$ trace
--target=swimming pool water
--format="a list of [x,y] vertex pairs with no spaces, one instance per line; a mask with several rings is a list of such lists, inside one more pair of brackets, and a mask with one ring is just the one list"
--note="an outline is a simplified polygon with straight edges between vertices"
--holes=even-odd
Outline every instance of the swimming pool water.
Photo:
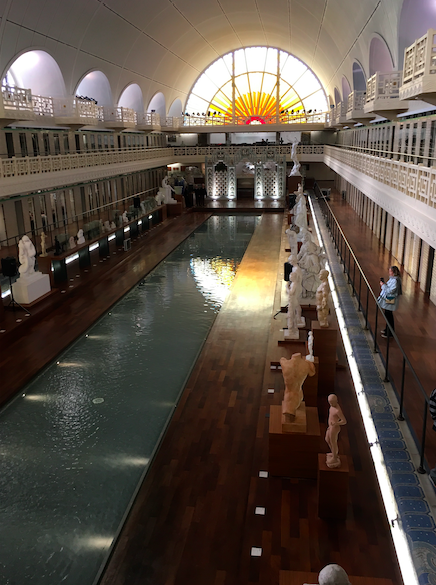
[[39,376],[23,390],[21,395],[0,412],[1,461],[0,488],[0,582],[5,585],[41,584],[46,585],[91,585],[105,560],[138,485],[144,475],[210,328],[224,300],[249,241],[260,218],[256,216],[214,216],[199,228],[155,269]]

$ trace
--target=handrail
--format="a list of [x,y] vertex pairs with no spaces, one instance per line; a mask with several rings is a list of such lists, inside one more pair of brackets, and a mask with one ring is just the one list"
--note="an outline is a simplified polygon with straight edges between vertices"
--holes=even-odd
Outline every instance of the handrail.
[[[428,409],[429,399],[416,373],[395,332],[391,327],[377,301],[377,297],[373,291],[369,282],[338,221],[326,199],[317,184],[315,184],[315,194],[318,198],[322,212],[326,219],[326,224],[332,235],[338,253],[344,266],[344,270],[353,289],[353,296],[357,295],[358,305],[365,318],[365,324],[374,341],[374,353],[380,352],[380,347],[377,342],[377,326],[379,311],[383,317],[393,339],[396,343],[402,355],[403,365],[402,369],[400,399],[400,412],[397,420],[404,420],[404,391],[405,369],[407,365],[425,401],[425,417],[423,421],[421,443],[418,447],[420,454],[420,464],[418,468],[418,473],[426,473],[424,466],[424,457],[426,437],[426,418]],[[376,306],[375,329],[373,333],[368,320],[369,314],[368,307],[370,294]],[[387,336],[387,344],[385,366],[385,382],[390,381],[395,389],[392,377],[389,373],[389,350],[390,336]],[[361,301],[361,287],[362,279],[367,288],[366,311]],[[355,271],[357,267],[359,274],[359,291],[358,295],[355,285]],[[350,267],[352,257],[354,264],[352,277]],[[346,264],[348,252],[348,271]]]

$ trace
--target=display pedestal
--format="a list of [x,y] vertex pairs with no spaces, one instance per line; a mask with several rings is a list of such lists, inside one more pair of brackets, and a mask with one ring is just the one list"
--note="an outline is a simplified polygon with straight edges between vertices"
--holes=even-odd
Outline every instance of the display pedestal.
[[295,418],[291,423],[286,420],[287,416],[283,414],[283,401],[282,404],[282,431],[285,433],[291,432],[296,433],[307,433],[307,425],[306,408],[304,400],[298,408],[296,412]]
[[319,392],[324,395],[334,393],[334,387],[336,368],[337,327],[331,325],[326,328],[320,326],[318,321],[312,321],[312,329],[314,342],[313,345],[313,353],[319,358],[319,377],[320,383],[319,388]]
[[319,369],[319,362],[318,357],[314,357],[315,372],[315,376],[308,376],[304,382],[302,387],[303,391],[304,399],[306,407],[317,407],[318,391]]
[[318,455],[320,447],[320,430],[317,407],[306,407],[306,415],[307,429],[306,433],[287,433],[282,431],[282,405],[270,406],[269,437],[269,474],[277,476],[316,479],[318,468]]
[[345,520],[347,516],[348,491],[349,479],[349,471],[348,460],[346,456],[340,454],[341,467],[337,468],[329,468],[326,464],[326,454],[318,454],[318,475],[317,490],[318,516],[324,519],[341,520]]
[[50,292],[51,288],[49,275],[40,272],[36,272],[29,277],[24,277],[20,276],[16,282],[12,286],[14,298],[17,303],[25,305],[31,304],[39,298]]

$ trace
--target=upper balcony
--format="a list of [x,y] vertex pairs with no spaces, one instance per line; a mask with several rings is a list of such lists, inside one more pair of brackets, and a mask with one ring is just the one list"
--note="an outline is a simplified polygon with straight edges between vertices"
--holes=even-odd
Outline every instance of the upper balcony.
[[402,85],[400,86],[399,96],[401,100],[420,99],[436,106],[436,30],[430,28],[426,34],[405,50]]
[[408,102],[400,99],[400,87],[402,83],[403,71],[393,71],[386,73],[378,72],[367,80],[366,100],[363,110],[367,113],[373,113],[388,119],[394,120],[398,114],[403,113],[408,110]]
[[29,120],[35,120],[36,116],[33,107],[31,91],[28,89],[24,89],[6,86],[2,86],[0,94],[0,126],[3,127],[11,123],[20,120],[26,121]]
[[366,97],[366,91],[354,91],[349,94],[348,99],[348,105],[347,110],[346,119],[351,122],[362,123],[366,123],[370,121],[376,117],[376,116],[369,113],[365,112],[364,108]]

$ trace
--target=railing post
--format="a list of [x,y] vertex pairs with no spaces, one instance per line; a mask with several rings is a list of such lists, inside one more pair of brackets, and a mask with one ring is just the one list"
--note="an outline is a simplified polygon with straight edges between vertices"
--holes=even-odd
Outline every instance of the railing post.
[[403,411],[404,393],[405,373],[405,368],[406,362],[404,357],[403,356],[402,369],[401,387],[400,402],[400,409],[398,419],[400,421],[404,421]]
[[420,474],[424,474],[426,473],[424,467],[424,456],[426,436],[427,418],[428,404],[427,400],[425,400],[424,411],[424,415],[422,435],[421,445],[420,458],[420,465],[417,470]]
[[367,297],[366,304],[365,321],[365,330],[368,330],[368,317],[369,299],[369,288],[367,288]]
[[376,303],[375,327],[374,336],[374,348],[373,352],[376,353],[378,352],[377,347],[377,335],[378,319],[379,309],[378,311],[378,306]]
[[391,337],[389,333],[389,325],[387,324],[386,330],[388,334],[387,337],[387,349],[386,356],[385,373],[385,377],[384,382],[389,382],[388,368],[389,366],[389,355],[390,339]]
[[361,303],[361,292],[362,278],[362,274],[360,270],[359,273],[359,287],[358,304],[358,310],[361,311],[362,304]]

